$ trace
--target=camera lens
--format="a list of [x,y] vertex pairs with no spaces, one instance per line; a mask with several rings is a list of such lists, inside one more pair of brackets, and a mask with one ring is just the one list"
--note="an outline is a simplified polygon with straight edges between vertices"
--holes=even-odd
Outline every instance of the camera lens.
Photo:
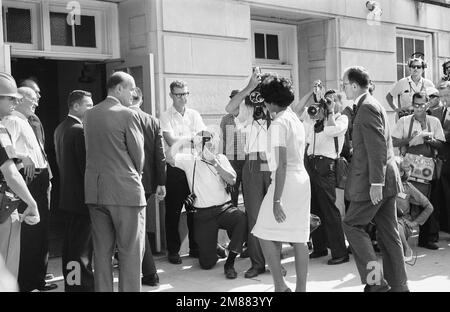
[[315,117],[318,114],[319,110],[317,106],[318,105],[312,105],[308,107],[307,112],[311,117]]

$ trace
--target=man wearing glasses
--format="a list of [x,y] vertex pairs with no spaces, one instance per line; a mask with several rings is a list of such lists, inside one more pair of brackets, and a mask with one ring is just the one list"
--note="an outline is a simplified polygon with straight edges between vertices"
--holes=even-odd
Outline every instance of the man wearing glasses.
[[21,291],[30,291],[37,289],[42,291],[51,290],[57,288],[57,284],[49,284],[45,282],[46,273],[48,262],[48,238],[49,216],[49,200],[47,194],[50,181],[49,168],[48,160],[43,148],[28,121],[28,118],[33,115],[38,104],[38,98],[36,93],[30,87],[20,87],[17,92],[22,95],[22,99],[18,101],[12,113],[2,119],[2,123],[7,129],[11,135],[12,142],[15,147],[18,158],[22,160],[23,167],[20,171],[28,185],[30,192],[36,201],[41,220],[38,226],[23,225],[21,231],[21,242],[20,261],[18,279],[19,287]]
[[[179,230],[179,222],[184,200],[190,193],[186,176],[184,171],[169,164],[172,160],[170,158],[172,154],[170,148],[173,144],[180,140],[194,137],[197,132],[207,129],[198,111],[185,107],[188,102],[189,90],[186,82],[182,81],[173,81],[170,85],[170,91],[169,95],[172,100],[172,106],[167,109],[160,117],[160,122],[161,128],[165,142],[165,148],[167,160],[167,169],[166,192],[165,206],[166,210],[165,217],[165,226],[168,255],[168,261],[173,264],[181,264],[182,262],[179,253],[181,242]],[[198,258],[199,254],[198,247],[194,238],[194,233],[193,218],[192,214],[187,214],[187,220],[189,243],[189,256]],[[189,154],[191,146],[182,145],[181,149],[187,149]]]
[[[412,58],[408,61],[410,72],[410,76],[400,79],[393,87],[390,92],[386,95],[386,99],[393,110],[397,112],[401,118],[405,111],[409,110],[412,102],[412,97],[416,92],[423,91],[430,87],[434,87],[434,84],[429,80],[422,77],[424,72],[424,68],[425,62],[420,58]],[[396,99],[398,104],[398,108],[394,103],[394,99]]]
[[[428,158],[434,158],[436,154],[436,150],[445,142],[445,138],[441,124],[439,119],[433,116],[427,115],[427,110],[430,105],[428,95],[424,91],[415,93],[412,100],[414,113],[411,115],[402,117],[398,121],[392,134],[393,142],[394,147],[398,147],[402,156],[407,153],[415,155],[421,155]],[[439,226],[434,212],[424,225],[420,227],[419,242],[419,246],[425,248],[434,250],[439,248],[435,243],[438,239]],[[414,179],[411,183],[428,198],[430,199],[432,183],[423,179]]]

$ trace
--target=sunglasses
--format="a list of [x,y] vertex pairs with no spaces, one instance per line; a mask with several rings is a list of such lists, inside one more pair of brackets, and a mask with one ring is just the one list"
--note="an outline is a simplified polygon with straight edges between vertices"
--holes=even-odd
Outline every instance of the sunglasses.
[[414,65],[409,67],[412,69],[420,69],[424,66],[420,65]]
[[422,108],[426,107],[428,103],[419,103],[421,104],[417,103],[414,103],[413,106],[415,108]]
[[181,98],[184,96],[186,96],[186,97],[190,95],[190,93],[188,92],[184,93],[173,93],[171,94],[180,99]]

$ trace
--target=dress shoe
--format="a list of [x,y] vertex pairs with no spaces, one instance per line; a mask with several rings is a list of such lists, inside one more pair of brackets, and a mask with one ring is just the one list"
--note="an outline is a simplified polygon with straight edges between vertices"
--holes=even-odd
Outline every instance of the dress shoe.
[[45,277],[46,282],[47,280],[51,280],[55,278],[54,274],[50,273],[47,273]]
[[378,285],[369,285],[367,284],[364,288],[364,292],[389,292],[391,288],[390,286],[386,284]]
[[157,286],[159,283],[159,277],[157,273],[155,273],[153,274],[147,275],[143,277],[142,277],[141,281],[143,285],[152,286]]
[[190,250],[189,253],[189,257],[195,258],[199,258],[199,251],[197,250]]
[[230,265],[225,265],[224,268],[224,273],[227,279],[233,279],[237,278],[237,273],[234,268],[234,266]]
[[218,257],[222,259],[227,258],[227,253],[225,248],[219,244],[217,244],[216,252],[218,256]]
[[372,241],[372,244],[373,248],[376,253],[380,253],[381,251],[379,247],[377,242]]
[[431,242],[424,243],[426,244],[420,243],[419,242],[418,246],[424,248],[432,250],[436,250],[439,249],[439,246],[436,244],[430,241]]
[[243,248],[243,250],[240,255],[240,258],[248,258],[249,256],[248,252],[248,248]]
[[182,262],[181,258],[180,258],[179,254],[169,254],[168,257],[168,261],[173,264],[181,264]]
[[265,272],[265,268],[257,268],[251,267],[250,269],[245,272],[244,277],[247,278],[253,278]]
[[39,291],[48,291],[53,290],[57,288],[58,288],[57,284],[53,283],[46,283],[46,284],[38,288]]
[[322,250],[324,251],[318,251],[320,252],[313,251],[310,255],[309,253],[309,258],[311,259],[323,257],[328,255],[328,251],[326,250]]
[[347,255],[342,257],[329,259],[327,263],[329,265],[336,265],[344,263],[349,262],[349,256]]

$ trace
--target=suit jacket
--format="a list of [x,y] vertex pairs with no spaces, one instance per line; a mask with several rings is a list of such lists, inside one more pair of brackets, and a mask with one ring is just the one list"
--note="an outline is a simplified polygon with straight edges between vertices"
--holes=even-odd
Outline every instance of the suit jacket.
[[141,181],[144,161],[144,140],[138,113],[124,106],[116,98],[108,97],[105,100],[96,105],[86,113],[85,132],[86,147],[85,200],[86,204],[127,206],[146,206],[144,189]]
[[390,128],[387,120],[386,111],[378,101],[367,93],[358,103],[353,125],[352,139],[353,147],[353,154],[350,166],[350,170],[345,190],[346,198],[352,201],[366,201],[370,200],[369,190],[372,183],[378,183],[383,184],[383,197],[385,198],[396,195],[402,188],[401,181],[398,168],[395,162]]
[[143,171],[142,181],[144,188],[146,194],[150,194],[155,193],[157,185],[166,185],[166,160],[163,141],[159,121],[149,114],[143,111],[138,107],[132,107],[138,114],[139,116],[144,137],[144,145],[145,159]]
[[77,120],[69,116],[64,121],[59,124],[54,133],[54,141],[56,156],[56,161],[59,169],[60,183],[60,190],[59,207],[61,210],[79,214],[88,214],[88,210],[85,203],[84,188],[84,178],[86,163],[86,152],[83,125]]

